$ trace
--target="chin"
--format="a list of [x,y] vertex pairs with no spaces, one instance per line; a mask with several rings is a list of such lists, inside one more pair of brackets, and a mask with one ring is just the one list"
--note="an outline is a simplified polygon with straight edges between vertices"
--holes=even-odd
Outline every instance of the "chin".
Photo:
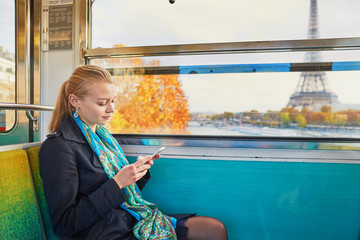
[[105,125],[110,121],[108,120],[102,119],[99,123],[101,125]]

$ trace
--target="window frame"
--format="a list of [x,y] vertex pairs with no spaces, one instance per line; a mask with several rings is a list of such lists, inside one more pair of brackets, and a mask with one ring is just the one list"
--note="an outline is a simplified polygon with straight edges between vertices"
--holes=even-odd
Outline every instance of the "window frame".
[[[194,55],[223,54],[254,53],[283,52],[327,51],[346,50],[360,50],[360,37],[347,37],[345,38],[327,38],[292,40],[258,41],[236,42],[193,44],[159,45],[111,48],[83,49],[83,56],[85,64],[89,64],[91,60],[105,58],[154,57]],[[113,135],[121,142],[126,145],[128,141],[124,141],[124,138],[133,139],[165,139],[188,140],[201,141],[208,140],[217,142],[225,140],[236,141],[260,141],[279,142],[283,141],[298,142],[309,142],[346,143],[350,144],[360,142],[360,138],[322,137],[288,137],[266,136],[239,136],[217,135],[194,135],[154,134],[130,134],[114,133]],[[309,68],[319,68],[311,62],[303,62],[295,65],[294,71],[303,71],[302,66]],[[92,38],[91,34],[92,30],[91,6],[89,6],[89,16],[88,32],[89,46],[92,46],[91,41]],[[169,68],[172,72],[177,66],[171,66],[167,67],[148,67],[150,71],[164,70],[165,74]],[[329,71],[329,65],[337,62],[321,62],[315,64],[324,65],[323,71]],[[340,70],[345,71],[350,70],[345,68]],[[360,70],[359,65],[355,68]],[[360,64],[360,61],[354,64]]]
[[[15,80],[14,85],[15,83],[14,89],[15,103],[17,103],[18,93],[18,79],[17,75],[18,63],[18,46],[19,42],[18,37],[19,37],[18,30],[19,18],[18,20],[19,13],[18,15],[19,0],[13,0],[14,4],[14,17],[15,37],[15,43],[14,41],[15,49],[15,54],[14,52],[15,58],[15,67],[14,71],[15,76]],[[16,127],[18,123],[18,115],[16,110],[13,110],[15,115],[15,120],[12,127],[4,131],[0,131],[0,136],[2,135],[6,135],[10,134],[15,131]],[[9,73],[8,68],[6,69],[2,69],[8,73]],[[3,109],[4,111],[8,111],[9,110]]]

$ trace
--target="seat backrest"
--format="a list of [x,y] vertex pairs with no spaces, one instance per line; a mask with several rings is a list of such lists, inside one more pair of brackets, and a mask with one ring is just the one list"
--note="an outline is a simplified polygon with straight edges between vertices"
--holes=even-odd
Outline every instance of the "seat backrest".
[[8,151],[0,152],[0,239],[43,239],[44,236],[40,217],[37,205],[37,201],[27,155],[25,150],[20,149]]
[[43,225],[46,237],[46,239],[54,240],[59,238],[54,234],[49,215],[46,201],[44,195],[43,187],[41,178],[39,172],[39,156],[40,146],[29,148],[27,150],[30,165],[34,183],[39,206]]

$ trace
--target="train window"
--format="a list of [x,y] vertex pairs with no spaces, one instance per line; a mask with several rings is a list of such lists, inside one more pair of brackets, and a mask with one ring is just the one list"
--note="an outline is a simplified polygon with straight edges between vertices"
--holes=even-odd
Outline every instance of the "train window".
[[[355,49],[333,51],[249,53],[183,55],[146,57],[121,57],[103,58],[104,54],[99,58],[91,58],[91,63],[108,68],[120,86],[120,92],[114,116],[108,127],[115,133],[154,134],[264,136],[360,138],[360,103],[357,90],[360,86],[360,51]],[[288,39],[293,40],[310,38],[315,39],[334,37],[360,37],[360,29],[345,30],[343,26],[360,19],[354,8],[360,9],[360,3],[348,0],[354,5],[329,6],[321,0],[311,0],[302,2],[288,1],[263,1],[259,0],[244,2],[229,0],[227,5],[224,1],[189,1],[183,0],[170,5],[168,1],[148,1],[140,4],[131,2],[107,1],[96,1],[93,6],[92,19],[92,47],[116,47],[144,45],[150,47],[160,44],[176,44],[226,42],[258,40]],[[267,10],[258,15],[253,13],[261,4]],[[113,14],[119,17],[112,21],[105,19]],[[182,18],[180,13],[187,13]],[[342,17],[333,18],[335,14]]]
[[[168,0],[150,0],[144,1],[136,0],[130,1],[108,0],[96,0],[93,5],[92,12],[92,48],[104,47],[108,48],[118,44],[129,46],[138,46],[161,45],[203,43],[275,40],[306,39],[308,35],[310,5],[314,0],[299,1],[295,0],[290,1],[278,0],[269,1],[265,0],[242,1],[236,0],[211,1],[205,0],[175,0],[175,4],[170,4]],[[339,38],[360,36],[360,29],[352,26],[360,20],[358,12],[360,8],[360,2],[356,0],[332,1],[318,0],[316,8],[319,30],[319,38]]]
[[[0,4],[0,33],[1,31],[0,41],[0,102],[4,102],[15,103],[15,78],[15,34],[15,1],[1,1]],[[0,110],[0,132],[6,131],[12,128],[15,123],[15,111],[11,110]]]
[[[337,71],[303,72],[299,70],[290,71],[281,69],[287,64],[277,63],[257,63],[267,61],[258,59],[246,64],[242,63],[249,62],[249,53],[238,57],[237,61],[243,64],[218,64],[224,62],[231,63],[231,59],[220,61],[218,57],[215,65],[186,65],[185,62],[189,62],[189,57],[179,57],[175,60],[168,57],[148,58],[125,58],[95,59],[90,63],[100,65],[108,69],[119,84],[120,92],[116,107],[117,111],[108,127],[115,133],[225,135],[282,136],[313,137],[360,137],[360,103],[358,94],[360,71]],[[349,59],[354,60],[359,54],[358,50],[338,55],[324,54],[328,60]],[[306,102],[310,95],[302,90],[309,87],[317,88],[313,92],[315,103]],[[284,53],[266,55],[278,60],[291,58]],[[308,78],[317,78],[321,85],[308,86],[309,82]],[[176,66],[163,66],[162,62],[176,62]],[[257,58],[265,58],[265,54],[258,54]],[[345,62],[333,62],[335,70],[336,64]],[[246,68],[255,69],[250,71]]]

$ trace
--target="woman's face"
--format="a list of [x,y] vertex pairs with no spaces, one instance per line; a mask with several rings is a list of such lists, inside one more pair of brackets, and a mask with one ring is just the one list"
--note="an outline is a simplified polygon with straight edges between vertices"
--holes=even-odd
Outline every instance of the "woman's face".
[[114,111],[114,107],[117,94],[117,90],[115,84],[105,83],[100,83],[94,84],[94,87],[89,91],[87,95],[79,99],[79,108],[78,113],[82,121],[89,125],[89,126],[94,132],[96,124],[104,125],[108,123]]

